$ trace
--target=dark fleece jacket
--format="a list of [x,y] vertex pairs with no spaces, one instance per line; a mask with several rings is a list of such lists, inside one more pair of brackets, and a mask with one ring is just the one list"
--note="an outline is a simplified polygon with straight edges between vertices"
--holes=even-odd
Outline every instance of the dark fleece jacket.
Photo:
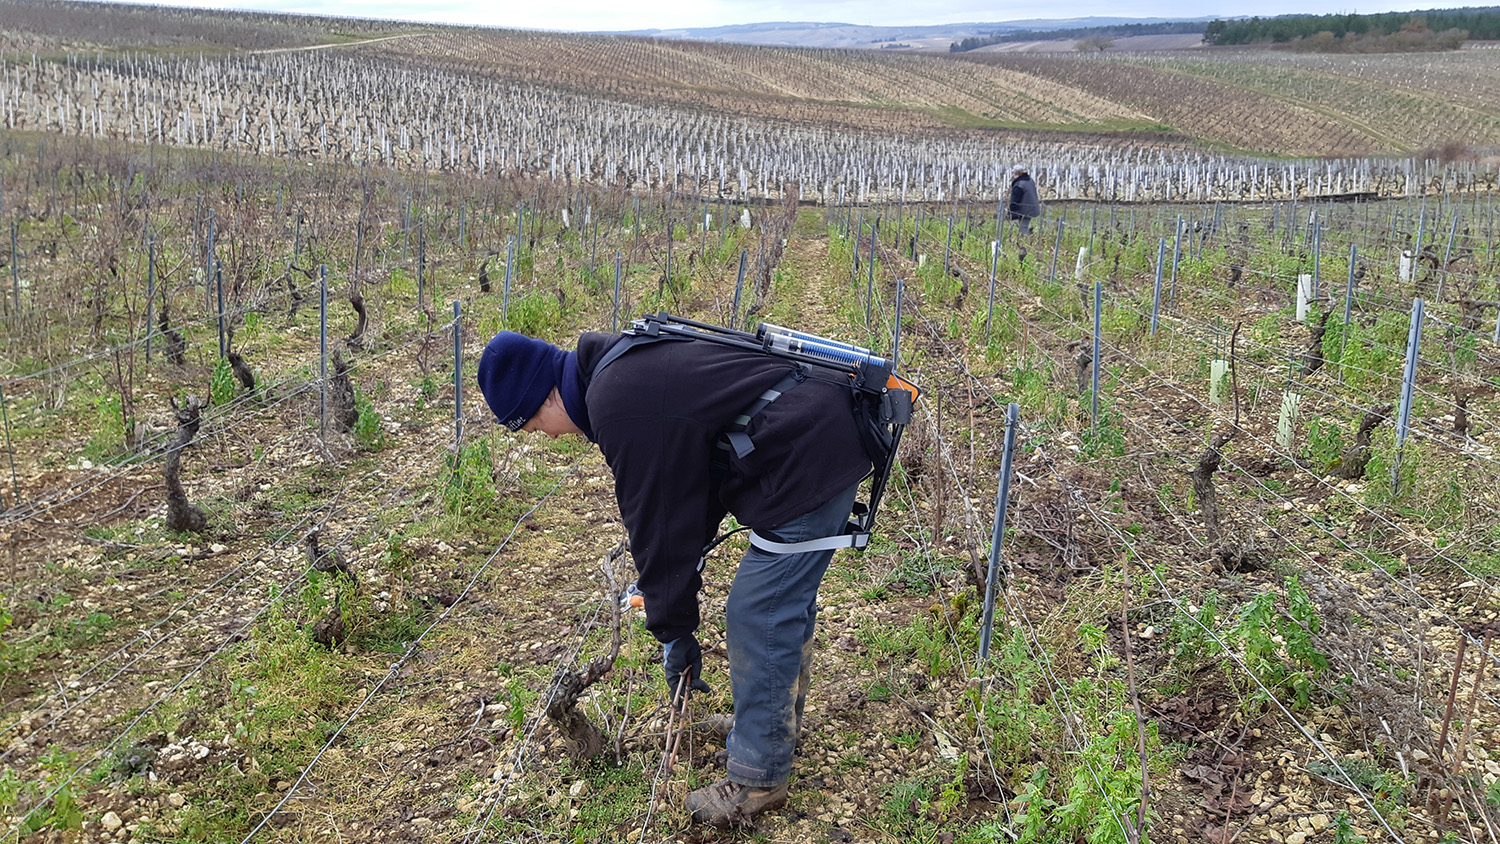
[[702,583],[696,568],[703,547],[713,538],[726,511],[734,514],[740,523],[764,532],[816,508],[859,481],[872,468],[855,424],[850,387],[837,381],[839,374],[818,372],[768,406],[751,421],[746,431],[756,448],[743,459],[732,457],[726,472],[713,468],[717,440],[738,415],[793,367],[786,360],[703,341],[662,341],[632,348],[592,378],[593,367],[620,335],[587,333],[578,342],[578,371],[584,382],[587,412],[594,437],[613,473],[618,504],[629,535],[647,615],[647,628],[663,643],[695,631],[700,621],[697,595]]
[[1042,211],[1036,184],[1029,174],[1021,173],[1012,180],[1010,191],[1010,197],[1008,209],[1010,219],[1027,218],[1035,218],[1041,215]]

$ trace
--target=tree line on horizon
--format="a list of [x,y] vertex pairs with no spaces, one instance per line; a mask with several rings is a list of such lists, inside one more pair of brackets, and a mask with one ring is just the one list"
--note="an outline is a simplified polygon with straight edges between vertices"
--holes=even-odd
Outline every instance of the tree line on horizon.
[[1396,50],[1435,49],[1454,49],[1468,39],[1489,40],[1500,39],[1500,7],[1472,8],[1367,14],[1291,15],[1264,18],[1256,17],[1233,20],[1215,20],[1208,23],[1204,32],[1204,43],[1213,45],[1283,44],[1315,48],[1317,44],[1331,51],[1362,51],[1369,48],[1386,48]]
[[1143,35],[1203,33],[1204,44],[1219,46],[1270,44],[1323,52],[1370,52],[1456,49],[1467,40],[1500,40],[1500,6],[1364,14],[1292,15],[1214,20],[1132,24],[1048,30],[1026,30],[968,37],[950,44],[950,53],[966,52],[994,44],[1066,39],[1101,41]]

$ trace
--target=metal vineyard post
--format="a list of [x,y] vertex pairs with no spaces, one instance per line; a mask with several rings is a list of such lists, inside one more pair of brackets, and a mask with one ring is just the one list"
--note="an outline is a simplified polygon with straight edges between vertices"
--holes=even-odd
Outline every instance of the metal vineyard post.
[[1150,333],[1154,337],[1157,332],[1160,298],[1162,283],[1166,239],[1163,237],[1159,239],[1159,247],[1156,265]]
[[208,214],[208,228],[206,248],[204,255],[203,276],[206,310],[213,311],[213,294],[210,286],[214,277],[215,263],[214,256],[216,232],[216,214],[211,209]]
[[513,274],[513,268],[516,251],[516,236],[512,235],[507,244],[506,267],[503,285],[502,306],[502,321],[508,320],[508,307]]
[[452,304],[453,314],[453,338],[454,372],[453,376],[454,396],[455,455],[460,454],[462,433],[462,382],[461,351],[462,345],[461,304],[459,300],[454,300]]
[[19,301],[19,268],[20,258],[17,245],[18,231],[18,221],[13,221],[11,228],[11,258],[13,297],[13,311],[18,314],[20,310]]
[[151,343],[154,331],[154,299],[155,265],[154,232],[148,236],[148,262],[147,295],[145,321],[145,359],[149,363],[151,356]]
[[1348,273],[1341,331],[1340,362],[1340,379],[1342,380],[1344,372],[1342,361],[1347,345],[1353,293],[1356,279],[1357,246],[1351,243],[1350,248]]
[[[617,250],[615,258],[613,294],[613,304],[611,324],[611,332],[617,332],[619,320],[621,287],[622,252]],[[742,251],[741,270],[741,278],[743,280],[744,254]],[[507,273],[507,283],[509,277]]]
[[1448,269],[1459,216],[1455,210],[1446,246],[1436,293],[1437,302],[1443,302],[1445,284],[1449,273]]
[[228,351],[225,318],[225,304],[221,270],[217,266],[214,271],[214,280],[217,293],[217,323],[219,339],[219,352],[221,358],[227,357]]
[[1055,244],[1048,276],[1048,283],[1053,283],[1056,279],[1056,267],[1066,222],[1065,216],[1059,219]]
[[418,314],[422,313],[425,296],[425,222],[418,230],[417,288],[416,306]]
[[19,491],[14,459],[14,452],[11,440],[11,435],[3,389],[3,385],[0,385],[0,420],[3,420],[7,451],[9,462],[13,493],[12,507],[19,507],[20,502]]
[[1322,223],[1317,213],[1313,212],[1310,223],[1311,228],[1313,267],[1312,278],[1311,299],[1315,301],[1319,294],[1320,286],[1320,256]]
[[1400,465],[1402,450],[1408,433],[1414,385],[1418,361],[1423,319],[1425,308],[1424,300],[1416,298],[1413,302],[1397,424],[1396,431],[1396,453],[1392,463],[1392,495],[1399,494]]
[[1092,381],[1091,416],[1097,440],[1097,433],[1099,402],[1100,359],[1101,331],[1102,290],[1102,279],[1095,282],[1093,309],[1092,366]]
[[991,647],[997,582],[999,578],[1002,544],[1005,530],[1013,456],[1018,425],[1019,405],[1013,402],[1007,408],[1005,436],[996,502],[996,511],[988,560],[978,660],[981,664],[987,661]]
[[320,436],[326,437],[327,381],[327,280],[326,265],[319,265],[320,296],[320,353],[319,398]]
[[999,250],[999,241],[991,241],[991,264],[989,276],[989,286],[987,312],[985,336],[986,347],[990,343],[993,314],[996,274]]
[[[729,325],[733,329],[738,321],[743,285],[747,269],[748,257],[748,250],[741,249],[737,278],[732,302]],[[618,306],[618,269],[617,267],[616,282],[616,298]]]
[[894,372],[899,363],[901,320],[904,292],[904,280],[897,278],[896,286],[893,327],[891,365]]
[[1179,214],[1177,218],[1174,245],[1174,251],[1168,299],[1168,307],[1171,308],[1175,302],[1175,289],[1178,276],[1181,248],[1183,224],[1183,217]]
[[943,270],[945,275],[950,272],[950,264],[954,224],[954,215],[950,213],[947,223],[947,232],[943,265]]

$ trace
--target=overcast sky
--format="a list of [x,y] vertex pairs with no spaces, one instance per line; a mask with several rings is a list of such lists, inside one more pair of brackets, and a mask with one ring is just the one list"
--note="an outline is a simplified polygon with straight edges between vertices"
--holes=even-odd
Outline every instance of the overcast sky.
[[1328,0],[1221,0],[1021,0],[1005,5],[964,0],[934,0],[920,4],[904,0],[649,0],[643,3],[626,0],[544,0],[535,3],[506,0],[494,4],[455,0],[366,0],[357,3],[346,0],[153,0],[155,4],[398,19],[432,22],[578,31],[661,29],[782,21],[816,21],[874,25],[905,25],[1004,21],[1039,18],[1056,19],[1094,16],[1176,18],[1304,13],[1385,12],[1424,7],[1419,3],[1381,3],[1353,8]]

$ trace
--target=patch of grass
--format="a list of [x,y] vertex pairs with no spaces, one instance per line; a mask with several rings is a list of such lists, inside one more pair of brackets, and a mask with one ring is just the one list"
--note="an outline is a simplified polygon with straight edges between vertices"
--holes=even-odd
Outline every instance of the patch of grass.
[[362,594],[348,610],[353,617],[349,633],[349,646],[360,651],[373,651],[399,654],[404,652],[410,642],[415,641],[432,620],[435,610],[424,602],[416,600],[409,600],[385,613],[377,615],[373,613],[369,597]]
[[92,418],[90,422],[91,437],[83,450],[83,455],[98,463],[110,462],[124,452],[126,433],[122,416],[120,396],[106,389],[92,400]]
[[[615,766],[611,764],[597,763],[582,765],[567,764],[560,773],[560,783],[583,783],[578,798],[560,801],[558,823],[568,841],[582,843],[594,841],[620,840],[633,828],[638,825],[642,806],[650,799],[651,777],[639,766]],[[571,814],[572,808],[577,810],[577,816]]]
[[[0,641],[0,687],[11,679],[35,669],[38,661],[50,655],[93,646],[103,641],[117,623],[111,615],[97,610],[81,616],[68,617],[65,611],[73,602],[66,593],[57,593],[45,602],[31,601],[18,607],[0,595],[0,634],[6,634]],[[21,631],[11,629],[18,614],[36,619],[27,630]]]
[[497,496],[494,485],[493,470],[493,456],[488,439],[478,439],[463,445],[458,455],[446,454],[443,459],[445,475],[442,490],[444,509],[448,514],[458,516],[471,516],[488,511],[496,503]]

